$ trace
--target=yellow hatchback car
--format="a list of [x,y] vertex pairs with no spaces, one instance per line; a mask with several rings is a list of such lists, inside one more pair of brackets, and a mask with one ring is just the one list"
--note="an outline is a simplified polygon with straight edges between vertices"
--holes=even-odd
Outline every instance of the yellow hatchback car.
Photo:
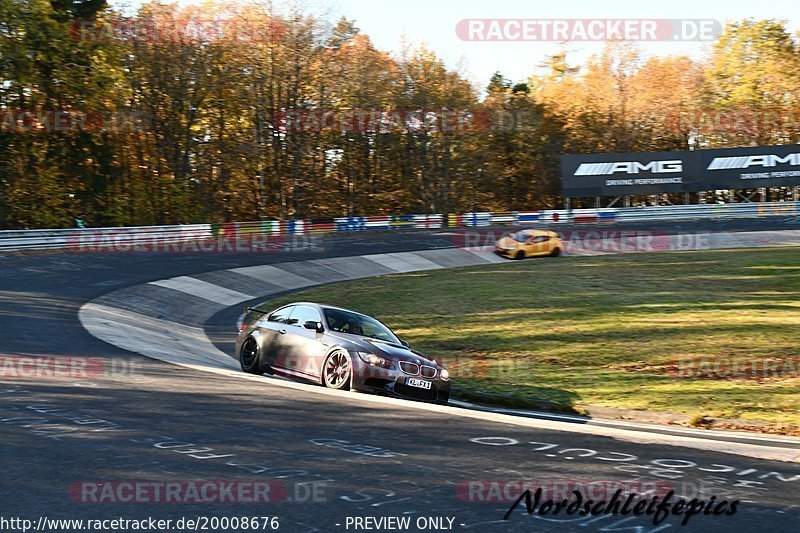
[[559,256],[563,248],[563,243],[556,232],[547,230],[529,229],[523,229],[503,237],[496,242],[495,247],[496,253],[507,258],[520,259],[528,257],[545,256]]

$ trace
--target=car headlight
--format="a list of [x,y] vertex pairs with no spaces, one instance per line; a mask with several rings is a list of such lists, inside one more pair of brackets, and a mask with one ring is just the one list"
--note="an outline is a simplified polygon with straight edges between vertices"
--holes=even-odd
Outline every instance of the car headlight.
[[449,371],[447,369],[443,368],[442,368],[440,372],[440,376],[441,380],[445,381],[449,381],[450,379]]
[[383,358],[372,353],[364,352],[357,352],[360,359],[366,363],[374,366],[391,367],[392,365],[391,361],[387,359]]

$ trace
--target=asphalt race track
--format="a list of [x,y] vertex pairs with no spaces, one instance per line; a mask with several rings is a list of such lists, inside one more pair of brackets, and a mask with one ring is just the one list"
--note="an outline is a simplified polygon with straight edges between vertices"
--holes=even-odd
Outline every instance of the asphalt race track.
[[[288,387],[269,379],[203,372],[135,355],[93,338],[80,324],[77,311],[85,303],[116,290],[176,276],[189,276],[225,269],[290,261],[447,248],[454,246],[450,231],[431,231],[319,236],[271,254],[124,254],[33,253],[0,255],[1,352],[7,356],[71,356],[91,359],[94,371],[78,379],[26,380],[7,376],[0,378],[0,413],[4,466],[0,495],[10,506],[1,514],[36,521],[42,518],[207,519],[211,517],[278,517],[280,531],[331,531],[388,530],[387,523],[364,522],[356,529],[355,517],[411,517],[409,531],[446,529],[481,531],[751,531],[792,532],[800,529],[800,464],[724,453],[715,449],[661,444],[662,434],[651,435],[636,442],[612,436],[554,429],[543,421],[527,419],[525,424],[508,423],[501,417],[454,416],[446,408],[440,411],[348,393],[325,394],[302,387]],[[516,480],[538,480],[569,487],[590,481],[629,482],[702,499],[741,500],[734,516],[695,515],[684,528],[674,516],[655,526],[651,517],[591,516],[529,516],[519,507],[506,522],[501,520],[512,502],[498,501],[496,488]],[[123,501],[119,494],[96,503],[98,483],[117,486],[122,482],[173,482],[192,480],[269,483],[269,503],[216,503]],[[663,232],[800,229],[794,218],[682,223],[659,227]],[[225,350],[224,327],[238,312],[230,307],[200,323]],[[229,524],[207,530],[240,531]]]

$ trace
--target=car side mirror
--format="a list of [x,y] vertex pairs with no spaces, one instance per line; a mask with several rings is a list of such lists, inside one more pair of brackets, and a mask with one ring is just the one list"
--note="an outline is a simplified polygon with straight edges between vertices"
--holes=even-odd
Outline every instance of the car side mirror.
[[407,348],[411,347],[410,346],[410,345],[407,341],[403,340],[400,340],[400,343]]
[[315,321],[305,321],[303,324],[303,328],[313,330],[319,333],[320,333],[324,332],[324,328],[321,322]]

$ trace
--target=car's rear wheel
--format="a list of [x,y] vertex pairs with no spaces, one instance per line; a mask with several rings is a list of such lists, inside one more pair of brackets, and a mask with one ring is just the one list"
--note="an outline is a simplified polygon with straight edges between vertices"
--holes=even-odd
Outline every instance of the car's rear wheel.
[[561,248],[559,247],[557,247],[553,249],[550,255],[553,257],[556,257],[560,255],[561,253]]
[[240,350],[240,364],[243,371],[252,374],[262,374],[263,372],[260,361],[260,351],[257,339],[250,337],[244,341]]
[[327,356],[323,369],[323,382],[326,387],[339,390],[349,390],[352,374],[352,363],[349,355],[345,351],[337,350]]

